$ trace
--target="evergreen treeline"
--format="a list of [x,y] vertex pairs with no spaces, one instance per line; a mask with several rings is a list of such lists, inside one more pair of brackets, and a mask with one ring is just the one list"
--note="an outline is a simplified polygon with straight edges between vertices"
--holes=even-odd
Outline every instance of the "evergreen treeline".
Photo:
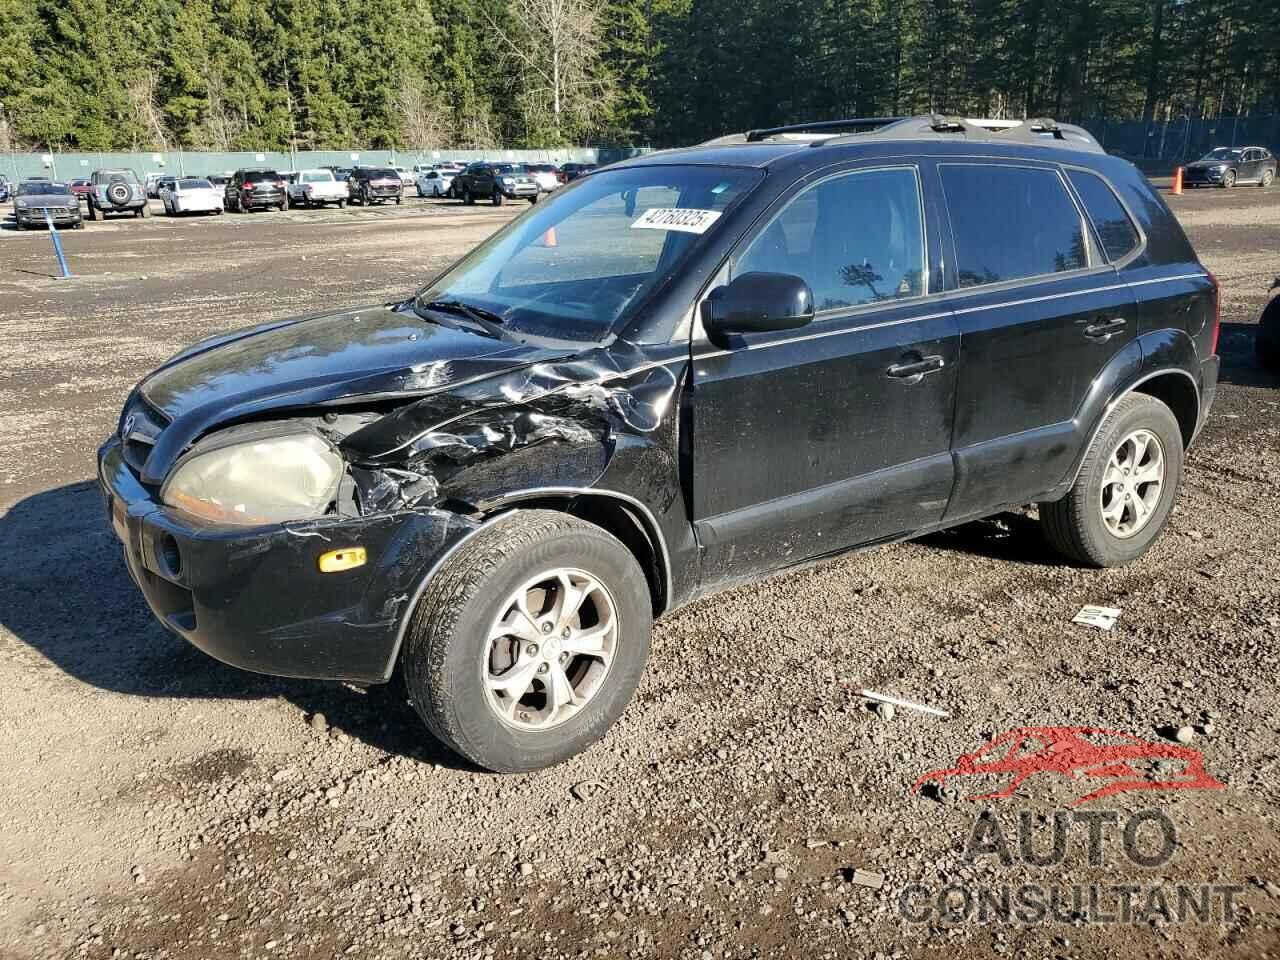
[[0,0],[0,150],[33,147],[92,150],[333,148],[551,146],[578,143],[683,143],[730,131],[802,119],[937,111],[988,116],[1051,116],[1070,121],[1280,112],[1280,16],[1263,0],[737,0]]

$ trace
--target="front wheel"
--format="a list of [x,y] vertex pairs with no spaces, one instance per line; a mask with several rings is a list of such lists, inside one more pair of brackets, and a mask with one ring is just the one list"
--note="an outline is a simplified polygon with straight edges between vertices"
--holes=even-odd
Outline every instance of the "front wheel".
[[1062,500],[1039,504],[1041,526],[1051,546],[1066,557],[1086,566],[1107,567],[1126,565],[1142,556],[1160,535],[1172,509],[1182,475],[1184,450],[1180,426],[1168,407],[1152,396],[1135,393],[1125,396],[1109,414],[1091,444],[1074,485]]
[[502,206],[504,200],[504,196],[499,190],[495,189],[491,196],[491,204],[496,207]]
[[475,200],[469,187],[464,187],[463,192],[463,201],[464,205],[474,205]]
[[1234,170],[1228,170],[1223,174],[1222,187],[1228,189],[1234,187],[1237,178]]
[[1264,171],[1260,180],[1260,188],[1265,189],[1269,187],[1274,180],[1276,174],[1271,170]]
[[413,705],[430,730],[451,748],[478,765],[497,772],[521,772],[547,767],[576,755],[601,738],[623,712],[638,683],[647,658],[653,613],[645,575],[629,550],[604,529],[555,511],[523,511],[501,518],[471,538],[435,575],[412,615],[403,650],[404,677]]

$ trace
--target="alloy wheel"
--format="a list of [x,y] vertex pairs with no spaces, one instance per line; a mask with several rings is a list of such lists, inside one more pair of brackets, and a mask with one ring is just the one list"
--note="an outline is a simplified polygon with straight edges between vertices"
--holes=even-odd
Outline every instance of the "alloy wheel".
[[543,731],[566,722],[582,710],[602,688],[614,657],[619,636],[617,608],[607,588],[594,576],[580,569],[556,568],[528,580],[504,601],[485,641],[480,667],[489,705],[501,721],[522,730]]
[[1138,429],[1125,436],[1111,453],[1102,480],[1099,503],[1103,521],[1109,533],[1119,539],[1132,537],[1146,526],[1154,515],[1163,491],[1165,476],[1165,461],[1163,448],[1157,436],[1149,430]]

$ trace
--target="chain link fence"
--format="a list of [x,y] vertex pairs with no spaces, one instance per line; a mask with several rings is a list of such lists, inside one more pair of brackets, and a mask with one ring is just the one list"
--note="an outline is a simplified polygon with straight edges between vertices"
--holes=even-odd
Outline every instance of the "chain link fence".
[[1166,173],[1174,166],[1196,159],[1217,146],[1263,146],[1280,155],[1280,115],[1243,117],[1182,118],[1148,124],[1143,121],[1088,121],[1081,124],[1094,135],[1108,152],[1130,158],[1143,167]]

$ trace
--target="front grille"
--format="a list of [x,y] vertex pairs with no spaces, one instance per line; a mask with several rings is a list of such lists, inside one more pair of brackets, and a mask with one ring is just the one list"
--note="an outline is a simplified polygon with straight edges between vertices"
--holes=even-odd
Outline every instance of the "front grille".
[[140,396],[135,395],[128,404],[120,422],[120,432],[123,456],[127,464],[137,473],[141,473],[161,432],[168,424],[167,419]]

